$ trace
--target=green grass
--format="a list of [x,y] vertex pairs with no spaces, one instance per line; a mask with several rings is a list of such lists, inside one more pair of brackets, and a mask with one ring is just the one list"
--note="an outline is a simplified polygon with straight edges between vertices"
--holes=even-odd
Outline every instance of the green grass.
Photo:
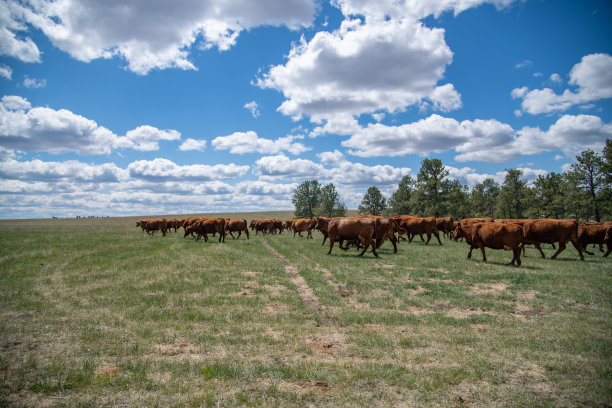
[[[294,238],[288,233],[206,243],[182,238],[182,233],[148,236],[135,227],[136,217],[126,218],[0,221],[0,406],[157,406],[161,407],[238,406],[517,406],[608,406],[612,404],[612,261],[597,254],[581,262],[572,246],[551,261],[552,248],[544,248],[548,259],[541,259],[531,247],[520,268],[504,265],[511,260],[510,252],[487,250],[488,263],[482,263],[479,250],[466,260],[467,244],[443,240],[444,245],[401,242],[395,255],[389,242],[383,245],[377,259],[369,251],[360,259],[355,250],[343,251],[336,246],[329,257],[318,232],[314,239]],[[291,213],[229,214],[249,219],[269,217],[290,218]],[[290,275],[285,267],[297,268],[300,280]],[[264,241],[287,260],[270,253]]]

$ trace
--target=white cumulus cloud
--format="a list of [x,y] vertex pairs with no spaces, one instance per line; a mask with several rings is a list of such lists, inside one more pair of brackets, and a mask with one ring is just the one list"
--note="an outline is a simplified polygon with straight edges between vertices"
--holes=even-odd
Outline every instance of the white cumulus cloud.
[[298,155],[310,149],[303,145],[302,143],[294,142],[295,136],[286,136],[275,140],[259,138],[256,132],[251,131],[245,132],[236,132],[230,135],[217,137],[211,141],[211,145],[217,150],[228,150],[234,154],[256,153],[273,154],[283,151],[287,151],[295,155]]
[[264,25],[286,26],[293,29],[311,25],[316,7],[312,0],[289,0],[281,2],[273,0],[254,1],[246,0],[225,1],[213,0],[156,1],[140,0],[127,2],[122,0],[81,0],[77,2],[70,0],[38,0],[25,3],[15,0],[0,3],[0,52],[20,59],[27,62],[40,61],[40,53],[32,39],[17,34],[27,29],[27,23],[42,31],[54,45],[79,60],[87,62],[99,58],[110,58],[118,56],[126,60],[128,69],[139,74],[146,74],[153,69],[177,68],[182,69],[197,69],[189,59],[189,51],[195,45],[203,49],[215,47],[223,51],[232,47],[241,31]]
[[[564,111],[575,105],[579,105],[603,99],[612,98],[612,55],[599,53],[586,55],[571,69],[569,84],[575,86],[577,90],[566,89],[560,94],[549,88],[529,90],[527,87],[517,88],[510,93],[514,99],[522,99],[521,106],[523,111],[534,115],[559,111]],[[560,82],[560,77],[557,73],[550,77],[553,82]]]

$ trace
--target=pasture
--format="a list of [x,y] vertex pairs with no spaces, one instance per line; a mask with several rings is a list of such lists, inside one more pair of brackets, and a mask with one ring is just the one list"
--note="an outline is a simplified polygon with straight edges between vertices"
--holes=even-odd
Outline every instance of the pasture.
[[[530,246],[521,267],[507,266],[512,252],[487,250],[488,263],[482,263],[480,251],[475,250],[472,259],[466,259],[468,245],[443,238],[443,244],[401,241],[395,255],[388,240],[379,250],[380,258],[374,258],[370,250],[360,259],[356,250],[341,251],[336,244],[330,256],[319,232],[313,232],[314,239],[294,238],[291,233],[252,236],[248,239],[201,242],[170,231],[167,237],[142,235],[135,218],[19,220],[0,221],[0,406],[134,406],[151,407],[318,406],[443,407],[612,406],[612,258],[604,259],[597,250],[582,263],[571,244],[556,260],[548,259],[554,252],[549,244],[543,247],[548,258],[542,260]],[[289,219],[293,213],[225,214],[250,219],[269,217]]]

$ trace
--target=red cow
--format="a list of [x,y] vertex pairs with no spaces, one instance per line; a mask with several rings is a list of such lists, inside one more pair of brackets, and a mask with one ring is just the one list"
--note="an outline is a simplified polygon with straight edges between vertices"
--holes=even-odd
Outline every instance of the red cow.
[[247,225],[247,221],[244,219],[226,219],[225,228],[225,232],[230,234],[234,240],[233,232],[238,232],[238,240],[240,237],[243,231],[249,240],[250,239]]
[[364,249],[358,256],[362,256],[371,245],[374,256],[378,257],[373,239],[376,229],[375,220],[366,218],[337,218],[329,221],[328,234],[330,242],[330,247],[327,255],[331,254],[332,249],[335,242],[339,242],[340,247],[344,240],[358,240],[363,245]]
[[480,248],[483,256],[483,261],[486,262],[485,247],[495,249],[509,249],[513,251],[513,257],[510,264],[516,263],[517,267],[521,265],[520,257],[523,238],[523,231],[521,225],[509,223],[507,224],[497,223],[476,223],[471,226],[471,237],[470,250],[467,257],[471,258],[471,252],[473,248]]
[[539,219],[524,223],[523,229],[524,243],[532,243],[540,252],[543,259],[545,256],[540,246],[541,243],[552,243],[559,242],[559,248],[551,258],[555,259],[559,253],[563,251],[566,247],[566,243],[570,241],[578,252],[581,261],[585,259],[582,253],[582,247],[578,241],[578,224],[576,220],[570,219],[561,220],[553,219]]
[[302,237],[301,232],[307,232],[307,238],[312,238],[312,230],[314,227],[314,220],[308,219],[296,219],[292,221],[293,236],[295,237],[296,231],[300,237]]

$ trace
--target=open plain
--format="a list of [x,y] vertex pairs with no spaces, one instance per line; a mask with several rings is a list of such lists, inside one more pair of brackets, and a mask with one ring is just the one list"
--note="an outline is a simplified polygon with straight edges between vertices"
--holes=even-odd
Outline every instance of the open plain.
[[[375,259],[370,250],[360,259],[354,249],[343,251],[336,246],[330,256],[319,232],[313,233],[314,239],[295,238],[288,232],[230,239],[223,243],[183,238],[183,231],[149,236],[136,227],[136,221],[145,217],[0,221],[0,405],[38,407],[63,406],[229,407],[240,406],[522,407],[527,406],[611,406],[612,398],[612,258],[604,259],[598,249],[582,263],[571,245],[554,260],[549,259],[555,250],[545,244],[546,260],[529,247],[520,267],[506,265],[512,257],[511,252],[487,250],[487,263],[475,249],[472,259],[466,259],[468,245],[443,238],[443,244],[401,241],[396,255],[387,241]],[[249,220],[273,216],[290,220],[292,212],[220,214]]]

